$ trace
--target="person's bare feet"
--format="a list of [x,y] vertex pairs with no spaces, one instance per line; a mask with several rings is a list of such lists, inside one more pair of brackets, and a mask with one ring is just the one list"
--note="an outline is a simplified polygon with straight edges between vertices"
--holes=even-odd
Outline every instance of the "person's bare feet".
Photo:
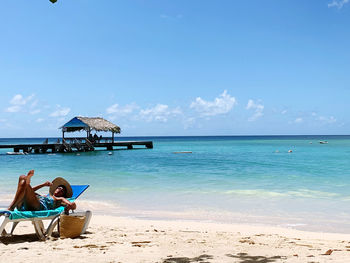
[[27,175],[27,178],[31,178],[34,174],[34,170],[30,170]]
[[14,206],[11,204],[8,208],[7,210],[10,211],[14,211],[14,210],[16,206]]
[[27,175],[26,178],[26,184],[29,185],[31,180],[31,177],[34,176],[34,170],[30,170]]

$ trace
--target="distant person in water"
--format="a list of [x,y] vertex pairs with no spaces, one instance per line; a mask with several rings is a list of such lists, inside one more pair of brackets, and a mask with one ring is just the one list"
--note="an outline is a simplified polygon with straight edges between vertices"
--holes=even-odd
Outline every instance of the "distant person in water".
[[[30,211],[47,210],[51,210],[63,205],[65,208],[65,212],[67,213],[71,210],[76,209],[76,203],[66,200],[72,196],[72,189],[69,183],[64,179],[60,177],[56,178],[52,182],[48,181],[44,183],[34,187],[30,185],[31,178],[34,174],[34,169],[28,172],[27,176],[23,175],[20,175],[16,193],[14,199],[8,208],[8,210],[12,211],[16,208],[21,211]],[[35,192],[40,189],[46,186],[50,187],[49,195],[45,196],[40,195]]]

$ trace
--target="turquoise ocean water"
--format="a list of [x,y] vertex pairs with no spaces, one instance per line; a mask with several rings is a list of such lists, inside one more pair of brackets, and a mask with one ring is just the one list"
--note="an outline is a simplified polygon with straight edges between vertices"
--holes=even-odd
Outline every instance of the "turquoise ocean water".
[[[137,217],[141,218],[199,220],[232,223],[264,224],[316,231],[322,231],[350,233],[350,136],[252,136],[216,137],[176,137],[118,138],[122,140],[153,140],[155,149],[116,150],[110,156],[107,150],[76,154],[33,154],[17,156],[6,155],[7,150],[0,150],[0,207],[7,206],[14,194],[18,176],[34,168],[36,172],[32,180],[33,185],[62,176],[69,180],[72,184],[90,184],[90,187],[77,203],[81,209],[91,209],[95,213]],[[44,139],[0,139],[0,144],[42,143]],[[193,151],[188,154],[173,154],[179,151]],[[329,144],[320,144],[319,140],[327,140]]]

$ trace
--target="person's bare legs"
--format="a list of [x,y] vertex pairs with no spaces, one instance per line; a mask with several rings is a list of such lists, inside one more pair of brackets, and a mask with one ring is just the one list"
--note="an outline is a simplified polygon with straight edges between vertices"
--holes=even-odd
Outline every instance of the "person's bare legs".
[[9,211],[13,211],[15,207],[17,207],[23,203],[25,201],[27,206],[32,210],[37,210],[40,206],[40,204],[35,193],[30,184],[31,178],[34,174],[34,170],[32,170],[28,172],[27,176],[23,175],[20,176],[16,193],[14,199],[8,208]]
[[26,204],[30,210],[38,210],[40,206],[40,202],[38,200],[37,196],[34,191],[30,184],[31,180],[31,178],[34,174],[34,170],[30,170],[27,175],[26,180],[26,188],[24,199],[26,203]]
[[23,202],[23,200],[26,190],[26,182],[27,176],[23,175],[21,175],[18,180],[17,190],[12,202],[8,208],[8,210],[13,211],[15,208],[17,206]]

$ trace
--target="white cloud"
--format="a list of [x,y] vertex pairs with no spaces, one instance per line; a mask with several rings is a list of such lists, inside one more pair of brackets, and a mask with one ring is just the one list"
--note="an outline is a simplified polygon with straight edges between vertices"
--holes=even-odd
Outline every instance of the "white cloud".
[[107,108],[106,111],[109,114],[116,116],[124,116],[128,115],[132,113],[136,110],[139,109],[139,105],[138,107],[135,103],[130,103],[132,104],[128,104],[123,107],[118,105],[119,104],[115,104]]
[[17,94],[9,102],[12,106],[9,107],[5,109],[6,112],[10,112],[13,113],[21,111],[24,106],[30,101],[34,98],[35,95],[33,94],[27,97],[23,97],[21,94]]
[[297,118],[293,121],[296,123],[302,123],[303,122],[303,118],[299,118],[301,117]]
[[10,104],[17,105],[23,105],[25,104],[25,100],[21,94],[19,94],[15,95],[10,101]]
[[331,116],[329,117],[319,116],[318,119],[319,121],[324,122],[330,124],[335,123],[337,121],[335,117]]
[[31,111],[30,110],[30,114],[34,115],[39,113],[42,111],[40,109],[36,109]]
[[225,114],[231,111],[231,110],[235,105],[237,103],[235,98],[230,96],[225,89],[224,92],[218,97],[213,100],[215,101],[206,101],[199,97],[198,97],[190,104],[190,108],[192,108],[198,112],[202,117],[209,116],[213,116],[221,114]]
[[249,118],[248,121],[254,121],[263,116],[264,105],[257,103],[254,102],[254,100],[250,99],[246,107],[247,110],[253,110],[255,111],[254,115]]
[[287,113],[287,110],[284,110],[280,113],[283,115]]
[[184,119],[183,123],[184,127],[185,130],[189,129],[191,127],[195,124],[196,121],[195,118],[191,117]]
[[11,98],[10,104],[17,105],[24,105],[34,97],[34,95],[33,94],[29,96],[26,98],[25,98],[20,94],[15,95],[12,99]]
[[168,105],[162,104],[158,104],[152,107],[141,109],[136,103],[132,103],[124,106],[120,106],[119,104],[114,104],[107,108],[106,111],[110,116],[109,117],[112,121],[119,117],[123,117],[127,116],[130,119],[143,119],[149,122],[154,121],[167,122],[170,116],[176,116],[182,114],[182,110],[178,107],[171,110]]
[[318,114],[314,112],[312,112],[311,114],[314,118],[315,116],[315,120],[318,121],[328,124],[331,124],[337,122],[337,119],[333,116],[328,117],[326,116],[318,116]]
[[43,118],[39,118],[35,121],[39,123],[44,121],[44,119]]
[[30,106],[32,108],[36,107],[39,101],[37,100],[36,100],[32,102]]
[[5,109],[7,110],[4,111],[12,113],[19,112],[22,108],[22,107],[18,105],[13,105],[15,106],[11,106]]
[[140,110],[139,116],[147,121],[154,121],[167,122],[169,116],[175,116],[181,114],[182,114],[182,112],[180,108],[176,108],[171,110],[168,105],[162,104],[157,104],[157,105],[151,108],[144,109]]
[[332,2],[328,4],[328,6],[329,8],[334,7],[338,8],[339,9],[340,9],[346,4],[350,1],[348,0],[333,0]]
[[71,109],[66,107],[67,108],[61,108],[58,104],[58,107],[57,105],[58,109],[50,114],[51,117],[64,117],[68,115]]

